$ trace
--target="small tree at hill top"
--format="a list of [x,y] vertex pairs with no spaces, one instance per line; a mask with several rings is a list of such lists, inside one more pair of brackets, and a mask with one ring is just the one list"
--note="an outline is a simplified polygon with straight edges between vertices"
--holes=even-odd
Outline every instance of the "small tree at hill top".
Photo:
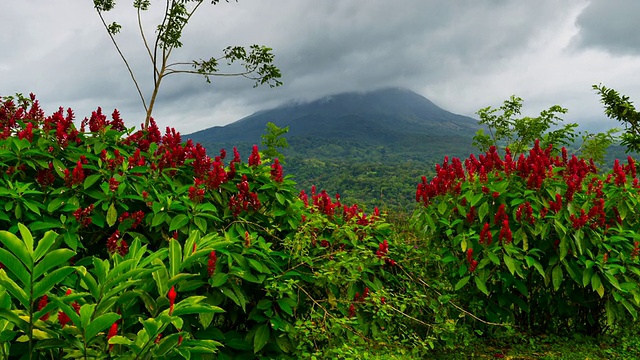
[[[224,48],[221,56],[183,62],[168,62],[173,50],[182,47],[181,37],[184,29],[193,15],[204,1],[200,0],[188,1],[166,0],[162,21],[157,25],[155,39],[148,39],[142,24],[142,12],[149,10],[151,4],[150,0],[134,0],[133,5],[137,12],[138,26],[147,54],[153,66],[153,75],[154,87],[148,103],[141,89],[133,70],[115,39],[115,35],[120,32],[122,26],[115,22],[108,24],[104,17],[104,13],[113,10],[115,6],[115,0],[94,0],[94,6],[117,51],[124,62],[136,87],[146,113],[145,126],[149,126],[149,122],[162,80],[169,75],[181,73],[203,75],[208,83],[211,76],[241,76],[255,81],[255,86],[266,84],[272,87],[281,85],[279,79],[281,75],[279,69],[273,64],[274,56],[271,48],[258,45],[252,45],[247,48],[240,46],[229,46]],[[222,60],[228,66],[239,64],[238,69],[227,73],[219,71],[219,64]],[[220,0],[212,0],[211,4],[217,4]]]

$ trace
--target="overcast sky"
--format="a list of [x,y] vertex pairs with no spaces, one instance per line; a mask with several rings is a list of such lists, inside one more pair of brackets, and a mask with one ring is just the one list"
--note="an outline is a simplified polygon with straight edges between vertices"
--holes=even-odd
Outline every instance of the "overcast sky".
[[[272,47],[276,57],[275,62],[282,72],[284,85],[278,88],[254,87],[251,81],[239,78],[213,78],[211,85],[195,75],[172,75],[163,82],[154,116],[161,127],[172,126],[184,134],[213,126],[227,124],[257,111],[293,101],[308,100],[340,92],[370,90],[392,86],[405,87],[423,95],[448,111],[471,116],[481,107],[499,105],[512,94],[524,97],[526,114],[532,115],[554,104],[569,108],[565,121],[578,122],[589,128],[618,126],[617,122],[605,119],[599,99],[590,86],[599,83],[616,89],[640,104],[640,0],[537,0],[533,1],[499,0],[474,1],[470,0],[240,0],[211,6],[206,0],[185,30],[182,48],[172,54],[172,61],[186,61],[218,55],[225,46],[260,44]],[[128,126],[140,125],[144,118],[143,108],[125,67],[114,48],[89,0],[22,0],[0,2],[0,95],[35,92],[48,114],[60,106],[74,108],[79,121],[100,106],[109,113],[115,108],[119,109]],[[108,22],[117,21],[124,27],[117,37],[147,96],[152,92],[151,69],[135,24],[135,12],[130,1],[117,1],[116,10],[105,14]],[[153,10],[144,15],[146,29],[151,37],[163,1],[151,0]]]

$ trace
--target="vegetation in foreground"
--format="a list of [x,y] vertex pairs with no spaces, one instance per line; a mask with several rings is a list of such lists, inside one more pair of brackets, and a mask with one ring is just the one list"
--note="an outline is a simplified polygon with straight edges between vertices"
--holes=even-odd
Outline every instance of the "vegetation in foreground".
[[71,109],[45,116],[34,97],[2,98],[0,110],[2,164],[0,254],[0,356],[7,358],[333,358],[454,357],[463,352],[471,357],[501,356],[555,356],[581,341],[593,345],[586,358],[634,354],[634,329],[639,301],[638,181],[634,159],[616,163],[611,173],[598,174],[594,164],[535,141],[529,153],[516,155],[492,145],[486,153],[465,160],[445,159],[432,179],[422,178],[415,197],[421,205],[410,220],[395,228],[377,208],[369,213],[315,188],[298,193],[291,178],[284,176],[277,152],[253,150],[245,163],[234,149],[233,157],[223,150],[212,159],[200,145],[181,141],[180,134],[169,128],[163,135],[153,122],[139,130],[126,129],[116,110],[109,120],[99,109],[76,130]]

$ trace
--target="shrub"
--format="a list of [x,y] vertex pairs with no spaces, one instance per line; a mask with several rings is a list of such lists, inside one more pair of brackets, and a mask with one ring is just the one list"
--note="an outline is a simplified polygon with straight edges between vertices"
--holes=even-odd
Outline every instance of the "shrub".
[[[374,349],[402,339],[401,347],[421,352],[443,340],[450,342],[456,325],[444,318],[440,306],[445,302],[427,286],[424,277],[417,283],[427,250],[400,243],[394,245],[390,226],[376,209],[369,215],[357,206],[347,206],[330,198],[326,192],[312,190],[310,199],[299,193],[289,176],[284,176],[279,160],[264,164],[256,146],[245,164],[235,148],[232,156],[223,150],[212,159],[198,143],[183,142],[179,133],[169,128],[162,134],[153,121],[139,130],[127,129],[116,110],[109,120],[99,108],[76,129],[73,111],[62,109],[46,117],[33,96],[0,99],[0,172],[0,228],[7,230],[0,233],[0,311],[4,315],[0,323],[3,355],[24,357],[143,358],[210,358],[295,357],[313,354],[329,354],[327,347],[365,346]],[[443,323],[434,328],[430,322]]]
[[564,147],[560,155],[552,156],[552,146],[542,150],[538,141],[528,153],[513,159],[510,151],[501,159],[494,146],[478,158],[473,155],[463,163],[455,158],[436,167],[437,176],[428,181],[424,176],[417,189],[416,200],[423,205],[414,215],[415,224],[427,235],[431,246],[441,254],[441,263],[459,296],[478,315],[491,322],[514,324],[522,329],[539,332],[575,332],[598,333],[615,323],[624,324],[631,318],[636,319],[640,296],[638,281],[640,274],[638,224],[639,184],[634,160],[629,156],[626,166],[616,162],[612,172],[598,176],[595,166],[573,156],[569,158]]

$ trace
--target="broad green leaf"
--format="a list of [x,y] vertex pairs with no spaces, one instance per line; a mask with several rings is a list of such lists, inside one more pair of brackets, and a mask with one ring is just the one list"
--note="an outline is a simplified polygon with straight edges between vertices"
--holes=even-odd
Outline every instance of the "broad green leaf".
[[552,280],[553,286],[555,291],[558,291],[563,280],[562,276],[563,276],[562,268],[558,265],[557,265],[553,268],[552,273]]
[[23,287],[26,288],[30,287],[31,283],[31,277],[28,271],[22,263],[12,254],[3,248],[0,248],[0,262],[21,282]]
[[200,323],[203,327],[205,329],[207,329],[211,323],[214,317],[214,313],[201,313],[200,315],[199,313],[198,319]]
[[594,272],[593,268],[588,268],[583,271],[583,280],[582,278],[583,287],[586,287],[591,281],[592,275],[593,277]]
[[290,305],[288,299],[279,299],[278,298],[277,303],[281,310],[288,314],[288,315],[293,316],[293,310]]
[[42,239],[40,239],[33,254],[34,261],[39,261],[49,250],[54,243],[58,235],[58,234],[52,231],[47,231],[44,235]]
[[501,263],[499,257],[494,253],[490,251],[487,251],[486,253],[488,258],[495,264],[498,265]]
[[604,275],[612,286],[618,290],[622,290],[617,279],[612,275],[608,272],[604,272]]
[[535,259],[529,256],[525,256],[525,260],[526,260],[528,266],[534,266],[543,278],[545,277],[545,274],[542,265]]
[[254,338],[254,354],[259,352],[269,342],[270,336],[270,330],[268,324],[263,324],[258,326]]
[[169,231],[173,231],[181,228],[188,224],[189,220],[188,216],[184,214],[177,214],[171,221]]
[[32,296],[35,298],[39,298],[52,289],[56,285],[60,283],[74,270],[73,267],[66,266],[57,269],[52,272],[48,274],[38,282],[34,284]]
[[[80,319],[80,325],[77,324],[75,325],[82,329],[86,329],[92,319],[96,305],[97,304],[83,304],[80,309],[79,313]],[[90,339],[92,337],[87,335],[86,339]]]
[[627,300],[623,299],[620,301],[630,314],[632,315],[634,321],[635,320],[637,319],[637,311]]
[[58,209],[65,204],[65,202],[66,198],[62,197],[57,197],[59,198],[55,198],[50,201],[49,202],[47,206],[47,210],[49,213],[53,213],[54,211]]
[[6,309],[0,308],[0,318],[7,320],[16,325],[21,330],[26,333],[29,331],[30,326],[29,322],[28,322],[24,320],[13,310]]
[[228,277],[228,275],[224,273],[220,272],[221,273],[216,273],[210,280],[209,282],[212,288],[213,287],[219,287],[224,284],[227,283]]
[[482,222],[483,222],[489,211],[489,206],[487,201],[483,202],[481,206],[479,207],[478,212],[479,221]]
[[97,299],[99,296],[99,289],[96,281],[92,275],[86,271],[86,268],[82,267],[76,267],[77,272],[79,276],[80,276],[82,280],[81,285],[85,287],[93,297]]
[[171,239],[169,242],[169,255],[170,267],[169,276],[172,278],[176,276],[180,272],[181,266],[182,254],[182,250],[181,246],[177,240]]
[[591,278],[591,286],[596,292],[601,286],[601,281],[600,277],[596,272]]
[[111,227],[116,223],[118,215],[114,203],[112,203],[108,208],[106,220],[109,227]]
[[23,241],[21,240],[15,235],[7,231],[2,230],[0,233],[0,241],[5,247],[25,265],[28,271],[32,271],[33,267],[33,262],[32,258],[25,245]]
[[112,312],[110,313],[103,314],[95,318],[86,326],[85,331],[85,338],[89,341],[100,332],[108,328],[121,317],[117,314]]
[[45,273],[49,272],[53,268],[65,263],[72,257],[76,254],[71,249],[58,249],[50,252],[34,267],[33,276],[34,281],[37,281],[39,277]]
[[479,276],[475,276],[474,279],[477,288],[486,295],[489,296],[489,293],[485,283]]
[[11,279],[7,275],[4,269],[0,269],[0,283],[13,297],[17,299],[24,308],[29,309],[31,306],[29,301],[29,297],[23,289],[19,286]]
[[455,291],[457,291],[464,287],[469,281],[471,277],[472,276],[468,276],[461,278],[456,284],[454,288]]
[[442,201],[438,204],[438,208],[437,209],[440,215],[444,215],[447,209],[447,203],[443,201]]
[[100,174],[94,174],[86,177],[83,185],[85,190],[92,186],[95,183],[100,179],[102,178],[102,175]]
[[23,224],[18,222],[18,226],[21,237],[29,254],[32,255],[34,250],[34,242],[33,237],[31,233],[27,227]]
[[514,259],[509,256],[506,254],[504,254],[503,257],[504,262],[512,276],[514,274],[515,270],[515,264]]
[[560,242],[559,246],[560,250],[560,260],[564,260],[568,253],[569,244],[565,237],[563,237]]

